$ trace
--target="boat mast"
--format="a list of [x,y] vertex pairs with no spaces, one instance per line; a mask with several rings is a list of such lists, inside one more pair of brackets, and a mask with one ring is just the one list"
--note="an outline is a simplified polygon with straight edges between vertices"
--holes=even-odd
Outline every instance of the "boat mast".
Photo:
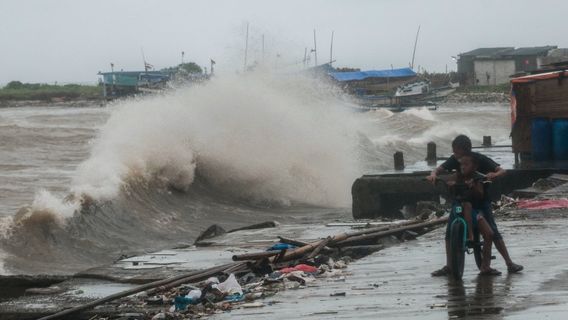
[[148,70],[148,64],[146,63],[144,51],[142,46],[141,48],[141,54],[143,59],[144,69],[146,73]]
[[243,68],[244,72],[246,72],[247,66],[247,61],[248,47],[249,29],[249,22],[247,22],[246,34],[245,45],[244,63],[244,67]]
[[334,31],[332,31],[331,36],[330,53],[330,59],[329,61],[330,67],[333,61],[333,43],[334,35]]
[[262,61],[264,64],[265,56],[265,37],[263,33],[262,35]]
[[316,35],[316,31],[314,28],[313,32],[314,36],[314,49],[313,49],[315,56],[315,66],[317,66],[318,65],[317,60],[317,48]]
[[416,35],[414,47],[413,52],[412,58],[411,69],[414,69],[415,54],[417,45],[418,38],[420,29],[420,24],[419,26]]

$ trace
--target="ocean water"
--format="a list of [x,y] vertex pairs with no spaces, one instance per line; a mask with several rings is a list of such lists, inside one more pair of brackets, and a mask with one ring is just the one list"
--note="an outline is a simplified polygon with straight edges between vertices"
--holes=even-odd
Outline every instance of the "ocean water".
[[468,134],[477,145],[484,135],[491,135],[495,144],[509,144],[509,110],[507,105],[443,105],[436,111],[413,109],[398,113],[382,110],[360,113],[351,101],[336,88],[322,80],[296,76],[279,77],[263,74],[249,74],[242,76],[218,77],[203,85],[177,89],[164,94],[114,102],[104,107],[24,107],[0,109],[0,274],[68,273],[113,261],[122,255],[169,247],[181,242],[191,242],[201,230],[213,223],[234,226],[266,220],[277,220],[293,223],[317,222],[331,217],[350,217],[350,187],[359,175],[391,170],[393,152],[403,150],[407,164],[424,160],[427,142],[437,142],[439,155],[450,153],[450,141],[458,134]]

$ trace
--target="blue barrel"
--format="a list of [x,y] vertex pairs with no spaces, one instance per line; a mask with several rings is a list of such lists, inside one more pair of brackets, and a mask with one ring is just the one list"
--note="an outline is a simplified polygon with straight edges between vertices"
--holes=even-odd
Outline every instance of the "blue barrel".
[[544,118],[534,118],[532,121],[531,135],[532,153],[532,159],[535,161],[547,161],[551,160],[552,156],[552,127],[551,123],[548,119]]
[[554,160],[568,160],[568,119],[555,119],[552,123],[552,128],[553,154]]

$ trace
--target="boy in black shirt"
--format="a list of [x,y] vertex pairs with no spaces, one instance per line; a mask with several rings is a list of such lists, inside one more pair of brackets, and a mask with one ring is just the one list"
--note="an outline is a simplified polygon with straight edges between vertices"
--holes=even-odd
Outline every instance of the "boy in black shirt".
[[[505,174],[505,170],[491,159],[479,153],[471,152],[472,147],[470,139],[464,135],[459,135],[452,142],[453,155],[446,161],[434,170],[428,178],[429,181],[435,182],[437,175],[445,171],[460,170],[459,159],[466,154],[471,154],[477,159],[479,172],[485,175],[488,180],[492,180]],[[483,212],[485,219],[490,226],[493,232],[493,238],[496,248],[505,260],[509,273],[515,273],[523,270],[523,266],[514,263],[509,256],[508,251],[500,233],[497,228],[491,208],[491,202],[488,193],[484,192],[483,200],[478,209]],[[449,275],[449,270],[448,268],[449,262],[441,269],[437,270],[432,273],[433,276],[440,276]],[[446,252],[449,252],[449,242],[446,234]]]
[[[473,242],[473,227],[475,223],[478,227],[478,229],[484,240],[483,253],[483,261],[480,267],[480,274],[485,275],[498,275],[502,273],[490,267],[491,261],[491,254],[493,238],[493,232],[491,227],[484,218],[483,212],[478,209],[482,204],[485,192],[485,188],[482,181],[486,178],[478,172],[478,159],[472,154],[465,154],[459,160],[460,166],[460,170],[453,174],[447,183],[454,195],[454,201],[459,202],[463,210],[463,216],[467,222],[468,229],[467,234],[468,241]],[[448,223],[448,228],[450,227],[451,219]],[[450,234],[448,229],[446,234]]]

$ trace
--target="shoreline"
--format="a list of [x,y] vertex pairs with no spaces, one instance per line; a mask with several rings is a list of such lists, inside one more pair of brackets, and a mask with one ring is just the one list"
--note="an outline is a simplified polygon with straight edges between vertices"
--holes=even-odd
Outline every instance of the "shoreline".
[[84,107],[91,107],[98,106],[103,107],[107,102],[103,99],[86,99],[81,98],[77,99],[61,99],[39,100],[0,100],[0,108],[8,108],[31,107],[75,107],[79,108]]
[[[101,97],[100,99],[71,98],[73,99],[56,98],[48,100],[0,100],[0,108],[38,107],[92,107],[96,106],[103,107],[109,102]],[[454,104],[458,103],[463,104],[488,103],[510,103],[510,95],[500,92],[464,92],[456,91],[441,99],[440,104]]]

